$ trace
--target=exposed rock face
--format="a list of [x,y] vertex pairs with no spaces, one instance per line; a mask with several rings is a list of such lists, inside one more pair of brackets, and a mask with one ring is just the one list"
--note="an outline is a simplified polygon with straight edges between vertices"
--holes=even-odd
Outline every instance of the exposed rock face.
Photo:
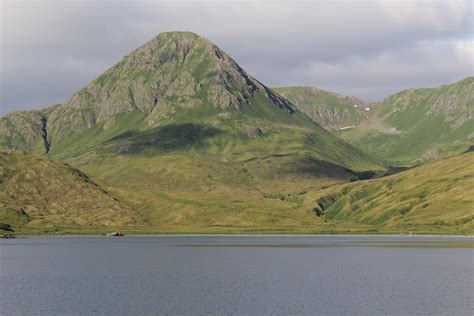
[[386,99],[381,103],[381,107],[388,108],[384,111],[389,113],[389,107],[392,113],[402,112],[410,110],[414,107],[419,107],[427,116],[441,116],[445,122],[449,123],[452,127],[456,127],[473,118],[474,118],[474,77],[469,77],[454,84],[444,85],[440,87],[432,89],[408,89]]
[[263,134],[262,130],[260,128],[256,127],[248,127],[246,130],[246,135],[251,138],[258,138],[262,136]]
[[[367,103],[353,97],[345,97],[316,88],[304,87],[296,87],[276,88],[275,90],[286,97],[313,120],[327,128],[340,131],[338,135],[348,142],[369,152],[386,158],[401,161],[414,162],[421,159],[426,160],[436,159],[460,153],[468,147],[474,141],[474,77],[468,77],[460,81],[435,88],[419,89],[407,89],[376,103]],[[430,150],[437,147],[437,151]],[[418,141],[421,136],[423,141]]]
[[139,110],[149,113],[145,121],[151,125],[157,125],[161,120],[171,118],[182,108],[196,108],[207,102],[216,108],[224,110],[230,109],[239,110],[250,103],[250,98],[257,92],[264,94],[268,97],[279,107],[292,113],[295,109],[288,101],[280,97],[251,77],[229,56],[208,40],[191,33],[181,32],[162,33],[125,57],[117,64],[87,86],[72,96],[63,106],[56,109],[49,118],[49,134],[53,143],[64,135],[87,128],[99,123],[107,123],[115,114]]
[[438,158],[439,154],[438,150],[434,149],[431,149],[424,153],[420,158],[421,160],[425,161],[430,160],[434,160]]
[[329,129],[335,129],[350,125],[356,125],[366,118],[367,114],[364,109],[373,107],[372,105],[355,97],[349,97],[312,87],[288,87],[286,88],[275,88],[274,90],[292,102],[302,111],[310,117],[315,122]]
[[427,112],[430,114],[440,114],[444,116],[445,121],[450,123],[453,126],[458,126],[471,119],[474,118],[474,80],[466,80],[463,89],[448,89],[447,93],[445,93],[433,98]]
[[160,122],[171,118],[184,109],[195,108],[210,104],[215,109],[225,111],[239,111],[251,104],[251,99],[257,93],[266,97],[277,107],[292,114],[296,110],[292,104],[269,89],[247,74],[237,63],[218,47],[206,39],[189,32],[162,33],[128,55],[98,78],[72,96],[62,105],[49,108],[48,112],[40,111],[19,112],[10,114],[0,120],[1,146],[8,148],[29,149],[40,142],[44,142],[44,151],[48,152],[53,145],[65,136],[103,123],[103,129],[109,129],[114,124],[114,115],[138,110],[146,113],[145,122],[151,126],[158,126]]
[[13,149],[27,149],[33,146],[42,139],[41,130],[43,117],[39,111],[21,111],[17,112],[11,113],[0,119],[0,139],[3,146]]
[[322,108],[317,109],[309,110],[308,109],[307,113],[313,121],[318,122],[324,123],[325,126],[333,126],[339,124],[343,121],[350,116],[351,113],[346,109],[338,109]]
[[61,105],[53,105],[45,109],[37,110],[12,112],[3,117],[0,118],[0,148],[28,150],[36,146],[43,149],[44,152],[48,152],[50,148],[50,141],[48,133],[48,121],[49,115]]

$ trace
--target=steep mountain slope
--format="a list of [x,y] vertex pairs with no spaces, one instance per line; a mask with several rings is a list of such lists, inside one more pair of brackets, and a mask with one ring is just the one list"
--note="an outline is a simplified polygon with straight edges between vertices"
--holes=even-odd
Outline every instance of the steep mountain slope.
[[[208,119],[209,115],[235,110],[249,109],[268,118],[273,114],[276,120],[288,120],[287,116],[276,113],[258,113],[258,111],[276,109],[290,113],[296,112],[292,105],[252,78],[226,54],[209,41],[192,33],[180,32],[163,33],[125,57],[117,64],[69,99],[64,105],[54,110],[48,119],[50,139],[53,143],[72,133],[103,123],[105,130],[116,122],[112,119],[115,114],[132,112],[138,110],[147,114],[143,122],[152,127],[160,126],[174,121],[181,114],[198,116],[190,119]],[[251,100],[258,104],[252,107]],[[186,110],[193,112],[188,114]]]
[[[357,116],[357,111],[351,107],[347,99],[340,97],[332,97],[331,101],[326,101],[318,94],[314,95],[302,88],[278,88],[287,98],[316,121],[323,123],[334,132],[338,128],[337,134],[350,143],[370,153],[404,164],[445,157],[462,152],[474,142],[474,77],[468,77],[458,82],[431,89],[411,89],[400,92],[368,107],[366,114]],[[341,125],[355,127],[340,129]],[[335,124],[330,122],[343,122]]]
[[309,193],[304,205],[307,209],[311,209],[322,218],[332,222],[336,222],[372,225],[382,231],[420,231],[440,233],[446,231],[474,234],[474,153],[471,151],[452,157],[428,163],[388,177],[334,186],[325,190]]
[[293,87],[287,87],[273,88],[273,90],[288,99],[313,120],[327,129],[335,131],[353,128],[368,119],[368,111],[370,111],[372,104],[363,101],[357,98],[353,97],[344,96],[331,92],[312,87],[291,86]]
[[[36,130],[42,124],[46,126],[46,140],[50,145],[51,154],[66,157],[73,152],[77,155],[78,149],[84,150],[127,131],[139,132],[170,125],[190,124],[198,125],[208,132],[214,128],[238,138],[246,139],[275,134],[283,134],[289,130],[300,130],[299,134],[318,133],[318,141],[335,149],[333,157],[321,150],[315,149],[319,157],[346,166],[355,165],[356,167],[375,166],[380,163],[333,137],[318,126],[312,123],[290,103],[251,77],[226,54],[209,41],[192,33],[182,32],[163,33],[125,57],[120,62],[73,96],[63,105],[48,109],[48,115],[32,111],[30,117]],[[11,148],[12,143],[27,149],[38,143],[31,140],[19,145],[11,139],[21,139],[22,129],[13,129],[3,135],[8,135],[7,140],[3,141],[4,146]],[[78,133],[86,131],[90,134],[77,145]],[[347,161],[347,151],[351,151],[354,161]],[[74,149],[70,145],[70,139],[74,139]],[[121,151],[127,151],[127,146],[121,146]],[[92,135],[91,128],[97,127]]]
[[44,157],[32,155],[22,151],[0,152],[0,222],[14,226],[39,227],[62,226],[82,226],[86,225],[103,226],[111,226],[136,225],[140,220],[140,216],[132,210],[121,203],[114,197],[102,189],[87,176],[83,173],[67,165]]
[[9,113],[5,116],[0,118],[0,148],[27,150],[31,150],[38,153],[48,152],[50,145],[47,133],[47,123],[48,117],[54,109],[60,105],[54,105],[42,110],[22,111]]
[[[211,165],[217,162],[237,163],[254,175],[258,186],[279,187],[273,180],[277,175],[283,179],[298,178],[294,185],[314,185],[304,179],[327,178],[326,174],[335,174],[334,179],[338,181],[357,178],[353,171],[381,168],[380,162],[357,149],[336,138],[295,109],[293,105],[248,75],[230,57],[209,41],[192,33],[173,32],[161,34],[126,57],[51,113],[48,119],[48,136],[51,143],[51,154],[67,160],[79,166],[90,165],[95,166],[129,158],[130,163],[137,156],[146,156],[158,163],[167,155],[175,155],[174,160],[167,164],[187,165],[191,153],[192,160],[202,160]],[[196,187],[204,187],[207,180],[197,179]],[[189,173],[196,174],[200,171],[192,169]]]
[[[105,188],[145,217],[152,226],[171,230],[191,228],[197,230],[212,227],[248,227],[252,229],[274,227],[297,227],[306,222],[319,221],[310,214],[303,215],[292,211],[302,200],[302,196],[307,190],[357,179],[367,170],[382,170],[386,166],[383,162],[344,142],[313,122],[286,100],[250,76],[224,52],[207,40],[192,33],[174,32],[161,34],[127,56],[61,105],[49,108],[44,112],[29,112],[26,126],[32,126],[33,140],[22,143],[21,131],[12,124],[2,123],[8,131],[3,141],[3,146],[36,150],[46,138],[49,155],[63,160],[98,180]],[[45,133],[35,134],[40,126],[45,126]],[[11,121],[13,114],[2,119]]]
[[428,160],[446,156],[461,152],[474,143],[474,77],[470,77],[453,84],[446,85],[433,89],[409,89],[387,98],[376,106],[376,111],[370,121],[369,126],[343,134],[344,138],[369,151],[378,153],[386,157],[390,156],[403,161]]

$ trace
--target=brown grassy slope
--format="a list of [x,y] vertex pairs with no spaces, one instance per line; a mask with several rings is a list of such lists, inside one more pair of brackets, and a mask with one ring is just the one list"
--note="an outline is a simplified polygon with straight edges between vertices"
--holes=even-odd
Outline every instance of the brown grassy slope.
[[33,155],[18,151],[8,153],[0,151],[0,221],[14,226],[24,225],[29,227],[42,226],[97,225],[106,226],[134,225],[140,221],[140,216],[131,209],[124,205],[113,196],[102,189],[87,176],[78,170],[57,161],[43,157]]

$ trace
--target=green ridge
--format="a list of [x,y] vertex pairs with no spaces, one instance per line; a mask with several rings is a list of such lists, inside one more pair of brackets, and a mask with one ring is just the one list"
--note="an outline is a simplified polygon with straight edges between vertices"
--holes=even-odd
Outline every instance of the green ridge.
[[345,97],[315,88],[299,87],[277,88],[276,91],[283,94],[301,110],[334,133],[350,143],[372,154],[391,160],[397,164],[411,164],[454,155],[460,153],[474,143],[474,77],[468,77],[458,82],[431,89],[409,89],[396,94],[374,104],[365,103],[352,97]]
[[309,193],[304,204],[306,209],[311,209],[321,217],[329,221],[359,224],[372,225],[382,231],[453,233],[474,234],[474,228],[474,153],[469,152],[457,156],[435,161],[389,176],[377,179],[360,181],[351,184],[337,185],[327,189]]

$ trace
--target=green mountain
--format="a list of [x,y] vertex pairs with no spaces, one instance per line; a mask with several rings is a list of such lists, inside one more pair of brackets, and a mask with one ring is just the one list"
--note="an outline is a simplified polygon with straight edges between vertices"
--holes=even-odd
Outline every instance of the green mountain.
[[40,111],[18,112],[7,115],[0,120],[1,143],[4,148],[29,150],[35,153],[42,151],[81,170],[143,217],[147,225],[164,230],[198,230],[253,229],[301,227],[302,223],[318,221],[312,214],[303,215],[293,211],[299,205],[305,192],[311,189],[359,179],[368,170],[384,170],[385,163],[344,142],[313,122],[288,101],[250,76],[229,56],[209,41],[192,33],[175,32],[161,34],[125,57],[117,64],[75,94],[64,103]]
[[296,105],[298,109],[305,113],[315,122],[321,125],[325,128],[334,132],[353,128],[359,125],[368,119],[370,110],[373,104],[361,100],[355,97],[350,97],[312,87],[291,86],[293,87],[287,87],[273,88],[273,90],[286,98]]
[[[374,144],[378,144],[384,157],[410,160],[417,156],[403,146],[419,132],[421,138],[411,150],[422,152],[433,146],[452,148],[442,153],[451,153],[466,147],[471,138],[472,77],[454,85],[429,90],[416,90],[413,96],[393,96],[376,105],[311,88],[281,88],[275,92],[247,74],[235,61],[211,42],[192,33],[173,32],[161,34],[130,54],[63,103],[42,110],[15,112],[0,118],[0,147],[6,151],[0,154],[0,228],[35,233],[77,233],[109,231],[112,227],[127,232],[296,232],[306,233],[321,232],[399,231],[408,229],[421,232],[472,233],[472,202],[472,154],[468,153],[378,179],[363,181],[356,180],[393,173],[387,162],[363,151],[358,147],[375,151]],[[354,146],[335,136],[320,124],[354,142]],[[373,144],[357,138],[365,133]],[[426,133],[439,133],[443,137],[431,138]],[[405,124],[416,113],[418,120]],[[392,145],[400,151],[393,155]]]
[[441,233],[446,232],[452,232],[470,234],[474,234],[474,152],[470,151],[456,156],[427,163],[391,176],[370,180],[358,181],[350,184],[336,185],[324,190],[315,191],[308,194],[304,206],[307,210],[311,210],[321,218],[336,225],[344,225],[348,223],[371,226],[373,230],[392,232],[404,231]]
[[49,151],[49,141],[47,137],[47,119],[51,112],[60,105],[54,105],[42,110],[21,111],[9,113],[5,116],[0,118],[0,148],[9,149],[29,150],[39,153],[43,153]]
[[0,228],[6,224],[15,226],[36,227],[73,226],[77,225],[90,226],[123,226],[128,225],[133,226],[138,224],[141,216],[125,205],[103,189],[82,172],[63,163],[41,156],[36,156],[20,151],[8,152],[0,152]]
[[287,98],[310,117],[350,143],[370,153],[405,164],[445,157],[460,153],[474,143],[474,77],[469,77],[458,82],[431,89],[409,89],[396,94],[374,104],[368,104],[350,97],[344,97],[313,88],[294,87],[274,89]]

